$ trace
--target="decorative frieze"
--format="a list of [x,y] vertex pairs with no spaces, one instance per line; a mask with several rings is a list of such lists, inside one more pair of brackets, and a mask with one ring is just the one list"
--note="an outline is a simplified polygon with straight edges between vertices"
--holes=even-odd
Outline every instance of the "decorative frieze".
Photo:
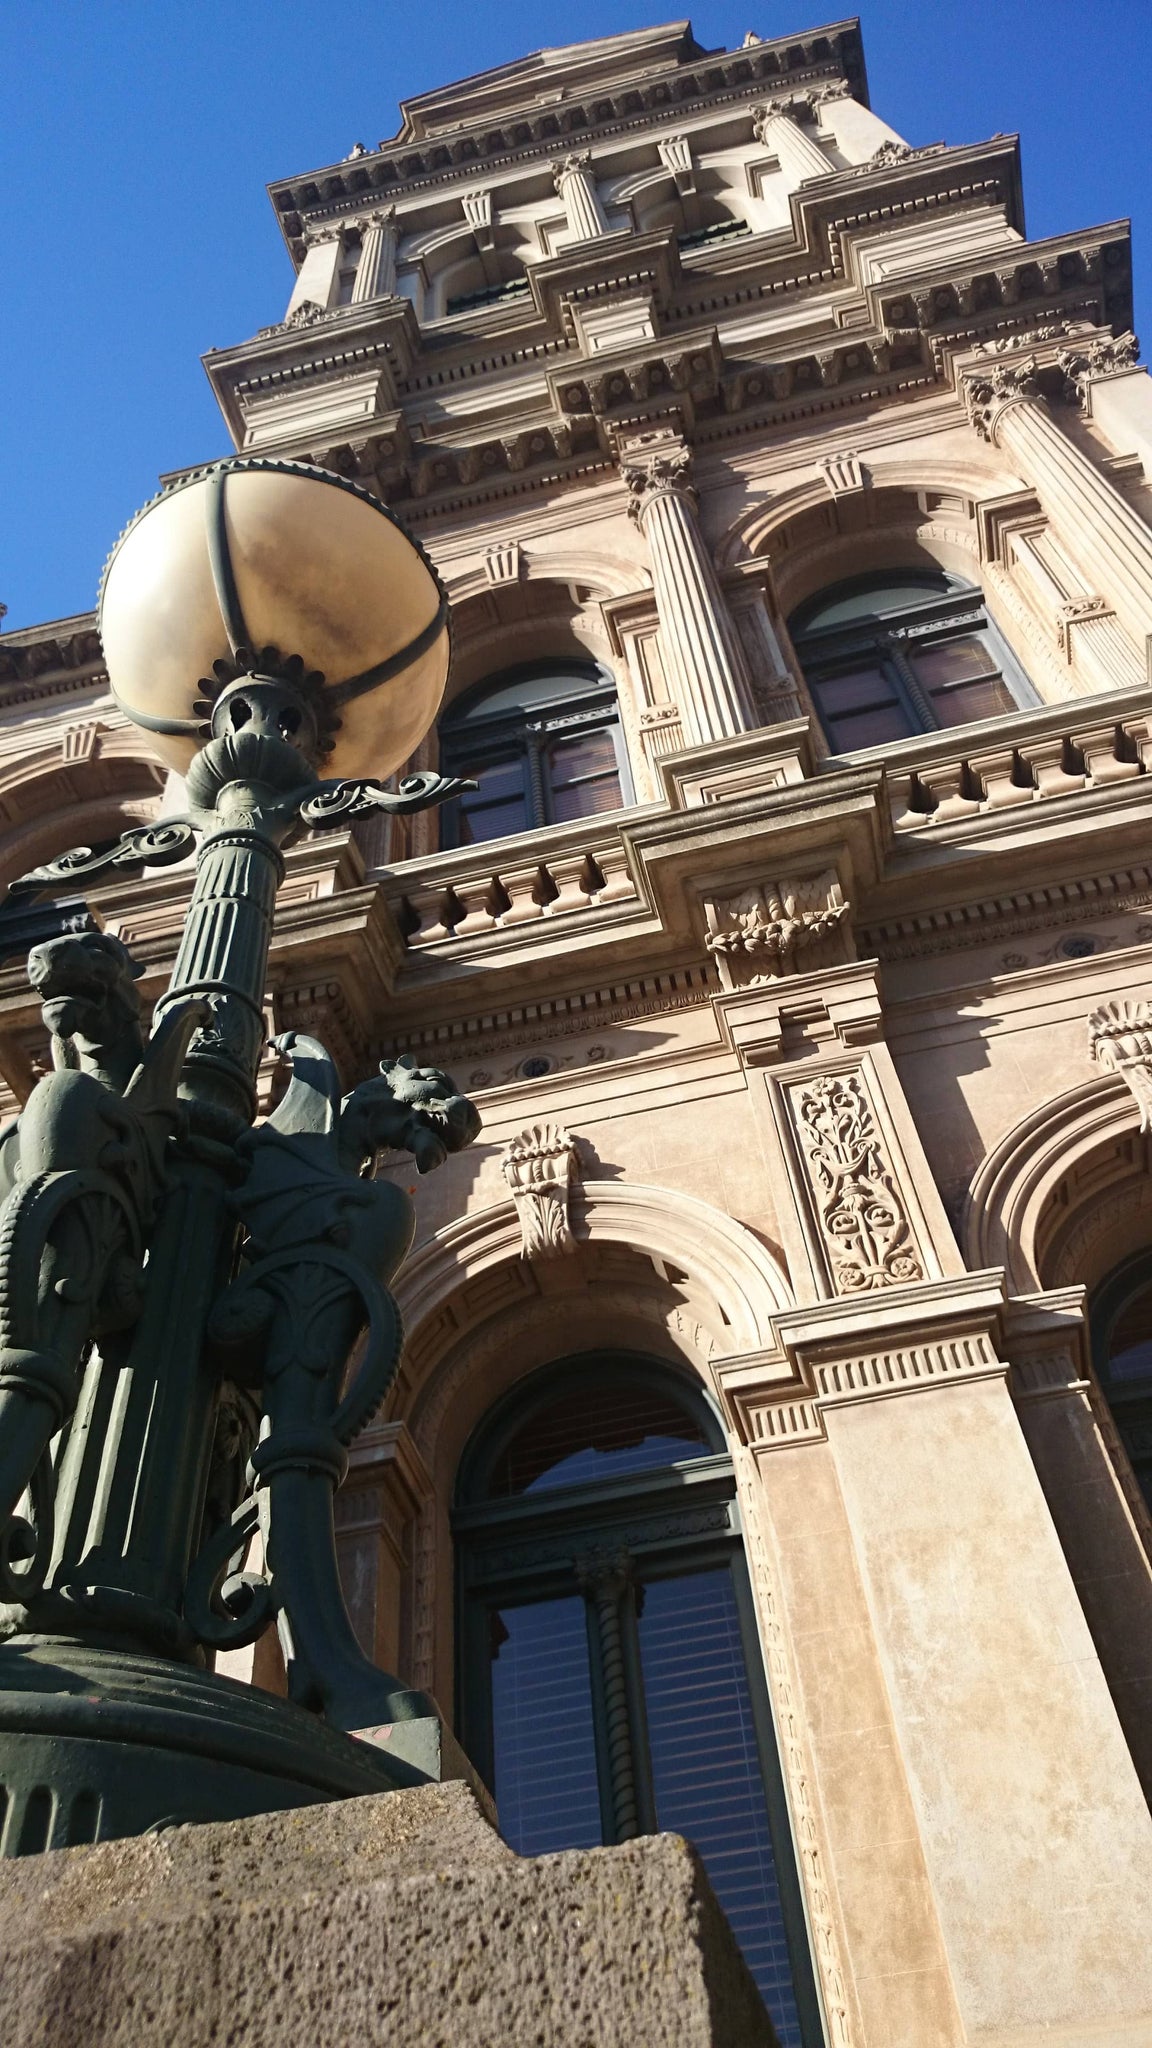
[[1152,1005],[1141,1001],[1122,1000],[1108,1002],[1093,1011],[1088,1019],[1089,1049],[1098,1066],[1105,1071],[1119,1073],[1127,1084],[1139,1111],[1139,1129],[1146,1133],[1152,1131]]
[[707,947],[716,959],[722,986],[728,990],[756,986],[789,973],[830,965],[844,956],[850,905],[845,901],[835,870],[829,869],[815,876],[801,879],[782,878],[742,890],[739,894],[706,901]]
[[580,1176],[575,1140],[561,1125],[546,1123],[529,1127],[508,1142],[502,1158],[502,1172],[514,1198],[521,1231],[523,1258],[538,1259],[574,1253],[578,1246],[571,1227],[569,1207],[571,1193]]
[[784,1090],[809,1184],[834,1292],[846,1295],[904,1285],[924,1279],[924,1268],[914,1243],[912,1226],[862,1072],[856,1070],[816,1076]]

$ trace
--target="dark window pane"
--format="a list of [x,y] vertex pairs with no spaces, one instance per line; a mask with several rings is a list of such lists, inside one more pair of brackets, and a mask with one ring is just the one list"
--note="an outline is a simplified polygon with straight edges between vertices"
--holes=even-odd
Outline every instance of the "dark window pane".
[[527,829],[526,807],[522,798],[518,802],[494,805],[471,810],[461,809],[458,834],[459,844],[465,845],[504,837]]
[[982,675],[999,675],[999,665],[985,639],[974,634],[913,649],[913,658],[917,673],[925,688],[934,689],[941,685],[969,679]]
[[565,1849],[597,1846],[602,1840],[590,1683],[585,1602],[577,1596],[496,1611],[491,1614],[494,1790],[503,1835],[518,1853],[529,1856]]
[[823,711],[830,716],[897,703],[897,695],[890,678],[879,666],[869,665],[838,675],[821,678],[811,683]]
[[460,798],[458,838],[462,845],[493,839],[527,829],[531,821],[526,800],[525,781],[526,764],[521,756],[478,766],[473,765],[462,771],[477,780],[479,789]]
[[935,717],[942,726],[955,726],[993,717],[1018,708],[1007,686],[999,677],[988,677],[932,690],[929,695]]
[[554,820],[560,821],[609,811],[621,807],[621,796],[615,750],[610,733],[602,731],[578,735],[552,743],[548,758]]
[[635,1386],[612,1389],[601,1384],[556,1400],[526,1423],[496,1460],[488,1491],[498,1497],[593,1481],[710,1455],[710,1447],[701,1425],[664,1396]]
[[900,705],[894,704],[825,719],[830,745],[836,753],[903,740],[919,729]]
[[1109,1343],[1108,1373],[1110,1378],[1133,1381],[1152,1377],[1152,1287],[1145,1287],[1124,1309],[1113,1327]]
[[658,1826],[685,1835],[697,1848],[775,2023],[783,2048],[800,2048],[801,2039],[731,1573],[723,1569],[649,1583],[643,1589],[639,1635]]

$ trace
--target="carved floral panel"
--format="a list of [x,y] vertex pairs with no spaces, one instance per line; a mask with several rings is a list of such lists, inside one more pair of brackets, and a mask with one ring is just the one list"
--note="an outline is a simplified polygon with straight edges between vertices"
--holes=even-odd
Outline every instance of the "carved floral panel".
[[834,1290],[843,1296],[923,1280],[924,1268],[914,1242],[912,1225],[898,1188],[896,1176],[860,1072],[820,1076],[788,1090],[792,1117],[810,1184]]

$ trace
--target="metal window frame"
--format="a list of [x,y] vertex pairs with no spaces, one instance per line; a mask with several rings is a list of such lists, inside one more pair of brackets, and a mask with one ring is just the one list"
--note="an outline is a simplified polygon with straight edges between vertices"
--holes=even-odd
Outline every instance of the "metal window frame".
[[[557,822],[552,813],[552,794],[543,763],[548,746],[558,739],[578,735],[581,731],[608,732],[612,741],[622,809],[635,799],[620,713],[616,682],[611,672],[594,663],[580,664],[547,661],[493,674],[468,692],[464,704],[521,679],[526,684],[554,673],[558,688],[556,697],[486,715],[480,710],[455,715],[451,706],[440,725],[441,765],[445,773],[462,774],[495,762],[520,758],[525,764],[525,822],[517,830],[542,830]],[[445,848],[460,845],[460,821],[464,812],[459,798],[441,808],[441,845]],[[580,666],[588,668],[586,678],[580,676]]]

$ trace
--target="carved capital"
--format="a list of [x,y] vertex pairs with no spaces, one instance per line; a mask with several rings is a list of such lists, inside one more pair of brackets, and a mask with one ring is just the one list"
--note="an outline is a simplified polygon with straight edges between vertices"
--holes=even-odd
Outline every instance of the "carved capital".
[[508,1142],[502,1160],[502,1170],[515,1202],[522,1238],[522,1257],[546,1258],[575,1252],[577,1246],[571,1227],[569,1207],[571,1193],[580,1178],[575,1142],[570,1133],[560,1125],[547,1123],[526,1129]]
[[691,485],[692,452],[682,444],[668,442],[649,452],[635,451],[622,462],[621,473],[630,495],[628,510],[634,520],[642,522],[645,514],[656,498],[672,494],[683,496],[695,507],[696,500]]
[[812,121],[814,114],[814,99],[810,93],[798,93],[789,95],[777,96],[751,109],[754,138],[766,147],[771,147],[770,125],[779,120],[787,120],[798,124]]
[[1072,631],[1075,626],[1114,615],[1113,609],[1106,599],[1098,595],[1088,595],[1067,601],[1058,608],[1057,621],[1060,649],[1065,659],[1070,662],[1073,656]]
[[1060,369],[1065,373],[1067,397],[1082,404],[1086,401],[1091,384],[1094,380],[1137,366],[1141,347],[1135,334],[1130,331],[1119,337],[1100,336],[1082,347],[1061,352],[1057,359]]
[[850,906],[844,897],[835,871],[830,869],[805,879],[778,878],[721,899],[706,900],[707,946],[716,959],[723,987],[730,989],[755,987],[789,974],[836,964],[846,957]]
[[959,381],[959,390],[972,424],[981,438],[994,443],[999,418],[1010,405],[1026,400],[1038,400],[1042,395],[1037,377],[1037,360],[1031,356],[1018,360],[997,362],[989,366],[963,372]]
[[555,190],[562,196],[565,182],[575,176],[586,180],[591,177],[592,157],[589,151],[572,153],[561,159],[553,162],[551,166]]
[[811,95],[812,103],[817,106],[854,97],[848,79],[841,77],[816,87]]
[[1087,1021],[1090,1051],[1101,1070],[1120,1073],[1128,1085],[1139,1112],[1139,1126],[1142,1133],[1152,1131],[1152,1004],[1124,1000],[1106,1003],[1091,1013]]

